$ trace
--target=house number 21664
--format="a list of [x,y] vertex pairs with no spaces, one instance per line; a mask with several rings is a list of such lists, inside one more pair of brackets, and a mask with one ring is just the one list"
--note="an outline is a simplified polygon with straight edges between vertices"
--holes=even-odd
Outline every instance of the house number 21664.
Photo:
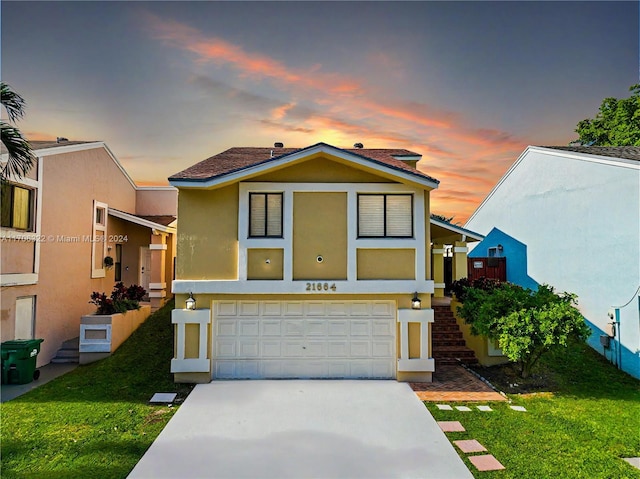
[[326,283],[322,283],[318,282],[319,283],[306,283],[306,291],[331,291],[335,292],[337,289],[335,283],[330,284],[325,282]]

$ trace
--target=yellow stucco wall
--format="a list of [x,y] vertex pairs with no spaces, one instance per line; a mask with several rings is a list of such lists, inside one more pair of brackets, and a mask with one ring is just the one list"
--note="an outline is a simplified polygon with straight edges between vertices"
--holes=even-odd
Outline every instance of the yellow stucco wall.
[[357,276],[358,280],[373,280],[377,279],[390,280],[411,280],[415,279],[415,249],[385,249],[377,248],[375,249],[357,249]]
[[[344,280],[347,276],[347,194],[340,192],[335,193],[298,192],[294,194],[293,217],[293,280]],[[318,215],[319,211],[332,213]],[[322,262],[317,261],[318,256],[322,256]]]
[[391,180],[381,177],[377,175],[342,164],[336,162],[326,158],[316,158],[313,162],[306,161],[275,172],[272,172],[252,178],[251,181],[280,182],[298,182],[329,183],[356,183],[365,182],[378,183],[391,182]]
[[284,249],[247,249],[247,279],[252,280],[279,280],[283,279],[283,265]]
[[182,189],[179,193],[179,217],[177,251],[177,268],[176,277],[180,279],[237,279],[238,243],[238,185],[234,184],[223,188],[212,190],[194,190]]

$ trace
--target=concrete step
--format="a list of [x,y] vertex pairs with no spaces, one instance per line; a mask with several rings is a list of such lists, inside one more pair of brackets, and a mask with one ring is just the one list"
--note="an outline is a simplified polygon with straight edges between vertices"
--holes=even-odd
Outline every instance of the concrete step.
[[57,352],[55,357],[51,361],[51,363],[58,364],[75,363],[79,363],[79,336],[65,341],[62,343],[61,347]]

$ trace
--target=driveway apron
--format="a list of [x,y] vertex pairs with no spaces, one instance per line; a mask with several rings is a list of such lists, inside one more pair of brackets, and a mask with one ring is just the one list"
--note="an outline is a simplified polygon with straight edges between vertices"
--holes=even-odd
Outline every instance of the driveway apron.
[[291,478],[353,479],[394,478],[472,479],[473,477],[431,415],[407,384],[392,381],[310,380],[217,381],[197,386],[130,474],[129,479],[152,478],[286,479]]

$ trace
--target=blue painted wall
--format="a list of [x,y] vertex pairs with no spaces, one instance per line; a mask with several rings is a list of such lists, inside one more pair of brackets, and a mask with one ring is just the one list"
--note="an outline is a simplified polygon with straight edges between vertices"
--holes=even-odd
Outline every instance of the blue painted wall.
[[539,284],[527,274],[527,246],[521,242],[497,228],[493,228],[477,246],[467,255],[472,258],[487,257],[489,248],[501,245],[503,248],[499,255],[507,258],[506,265],[506,277],[507,281],[530,289],[537,290]]
[[[506,279],[510,282],[536,291],[540,284],[527,274],[527,246],[521,242],[497,228],[493,228],[477,246],[467,255],[471,258],[487,257],[489,248],[496,247],[502,244],[502,250],[498,255],[507,258],[506,271]],[[591,328],[592,334],[586,342],[608,360],[617,366],[621,363],[623,370],[636,378],[640,378],[640,355],[619,344],[615,339],[611,339],[610,348],[604,348],[600,343],[600,336],[606,334],[594,324],[585,318],[585,322]],[[617,354],[617,348],[621,348],[621,355]],[[621,333],[624,334],[624,324]]]

